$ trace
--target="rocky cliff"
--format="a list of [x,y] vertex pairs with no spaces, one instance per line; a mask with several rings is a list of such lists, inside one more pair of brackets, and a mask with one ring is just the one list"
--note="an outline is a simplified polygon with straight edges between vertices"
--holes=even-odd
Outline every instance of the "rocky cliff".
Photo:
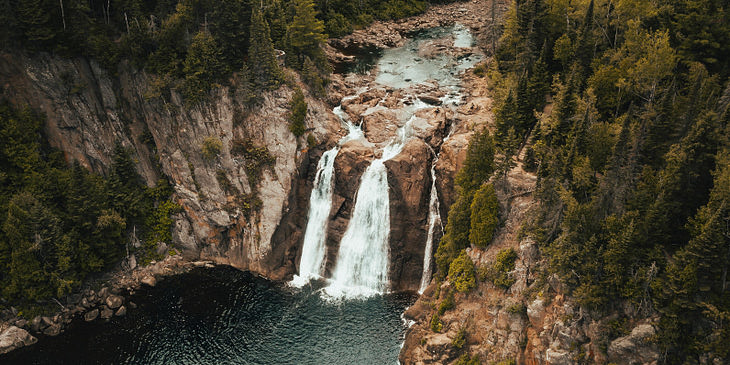
[[[18,105],[27,105],[46,113],[45,132],[52,146],[62,150],[68,161],[76,161],[95,172],[104,173],[110,164],[114,145],[119,143],[131,150],[139,171],[149,185],[155,185],[161,174],[168,176],[174,188],[174,199],[184,210],[175,217],[174,244],[188,257],[200,257],[280,278],[294,270],[291,252],[298,241],[287,237],[300,228],[298,196],[308,194],[306,183],[299,183],[308,175],[310,153],[316,161],[318,149],[308,150],[304,141],[296,139],[288,129],[288,105],[292,92],[288,86],[263,94],[261,103],[253,107],[246,105],[235,86],[211,90],[208,102],[192,107],[186,106],[176,92],[160,97],[153,97],[153,77],[122,63],[114,76],[87,59],[65,59],[49,55],[1,54],[0,59],[0,79],[3,97]],[[306,98],[309,106],[306,120],[308,131],[322,144],[329,144],[341,134],[339,122],[324,103],[312,98]],[[221,148],[212,156],[205,157],[201,148],[206,139],[220,142]]]

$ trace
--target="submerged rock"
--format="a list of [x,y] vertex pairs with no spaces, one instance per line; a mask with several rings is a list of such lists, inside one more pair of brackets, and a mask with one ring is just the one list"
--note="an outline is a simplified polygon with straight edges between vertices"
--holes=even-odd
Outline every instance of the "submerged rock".
[[62,329],[60,324],[56,323],[54,323],[46,328],[45,330],[44,328],[43,334],[50,336],[56,336],[60,334]]

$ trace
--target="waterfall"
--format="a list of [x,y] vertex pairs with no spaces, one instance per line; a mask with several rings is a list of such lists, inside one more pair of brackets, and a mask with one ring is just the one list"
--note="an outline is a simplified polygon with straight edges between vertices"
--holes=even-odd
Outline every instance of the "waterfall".
[[385,147],[380,158],[373,161],[363,174],[357,193],[352,216],[340,243],[339,252],[331,283],[326,289],[327,294],[336,297],[354,297],[381,294],[387,291],[388,281],[390,218],[389,190],[386,167],[383,163],[399,154],[412,133],[411,128],[412,116],[406,124],[397,130],[396,138]]
[[363,174],[360,186],[357,193],[355,206],[349,223],[345,233],[340,243],[339,253],[332,279],[332,283],[327,289],[327,293],[335,297],[346,296],[366,296],[384,292],[387,288],[387,279],[389,259],[389,240],[390,222],[387,170],[381,158],[372,162]]
[[319,161],[309,201],[308,219],[304,237],[298,275],[295,275],[290,284],[296,287],[301,287],[311,280],[321,277],[324,266],[326,236],[328,221],[332,204],[334,173],[334,163],[340,146],[348,141],[363,138],[363,132],[360,127],[354,125],[348,121],[346,113],[338,106],[332,110],[347,128],[349,133],[339,141],[337,146],[323,153]]
[[433,239],[437,223],[442,232],[443,230],[442,221],[440,215],[440,204],[438,198],[438,193],[436,187],[436,177],[435,166],[438,159],[435,159],[432,164],[431,169],[431,176],[432,180],[429,205],[429,214],[427,238],[424,252],[423,269],[420,287],[418,293],[422,294],[431,281],[433,246]]
[[325,244],[328,219],[332,204],[332,185],[334,174],[334,162],[340,147],[334,147],[323,154],[318,163],[317,171],[309,202],[308,220],[304,238],[298,276],[294,278],[293,284],[300,287],[311,279],[320,277],[322,273],[325,253]]

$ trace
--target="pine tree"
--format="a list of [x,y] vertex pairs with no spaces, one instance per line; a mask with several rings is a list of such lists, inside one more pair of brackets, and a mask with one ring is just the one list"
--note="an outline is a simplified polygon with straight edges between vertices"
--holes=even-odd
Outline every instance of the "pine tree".
[[480,187],[491,175],[494,170],[494,160],[495,148],[493,139],[486,129],[474,134],[469,144],[463,166],[456,175],[454,183],[463,189],[465,195],[470,195]]
[[250,39],[248,53],[248,62],[251,67],[253,81],[257,88],[273,90],[279,87],[283,80],[283,76],[276,59],[272,42],[270,36],[268,26],[259,8],[254,6],[251,14]]
[[301,74],[302,80],[307,84],[314,95],[321,97],[325,95],[325,81],[316,66],[309,57],[305,57]]
[[289,49],[295,54],[287,56],[287,62],[293,67],[297,69],[301,69],[303,65],[305,58],[308,57],[321,69],[326,69],[326,59],[320,45],[325,41],[327,36],[324,33],[324,23],[316,17],[317,13],[312,0],[294,0],[295,15],[291,23],[287,28],[287,38]]
[[495,120],[496,128],[495,137],[497,141],[498,145],[502,146],[507,141],[510,128],[514,129],[515,125],[518,123],[519,119],[516,100],[511,89],[501,108],[497,111]]
[[[578,58],[578,62],[580,66],[580,73],[584,76],[589,74],[590,61],[593,59],[594,49],[593,28],[594,0],[591,0],[586,11],[586,14],[576,42],[576,46],[577,48],[575,52]],[[585,77],[580,77],[581,85],[585,85]]]
[[492,184],[484,184],[475,194],[470,207],[470,219],[471,221],[469,235],[469,240],[472,245],[483,248],[487,246],[491,241],[498,222],[497,218],[498,208],[498,200],[494,188]]
[[213,84],[229,72],[222,60],[222,52],[215,40],[209,33],[202,31],[195,35],[191,44],[188,49],[187,56],[183,64],[183,72],[185,75],[185,80],[183,86],[183,94],[186,98],[186,102],[193,104],[202,100],[207,94]]
[[297,137],[303,135],[306,129],[305,122],[306,115],[308,106],[305,99],[301,89],[297,88],[294,94],[290,103],[290,131]]
[[50,14],[48,0],[28,0],[26,1],[19,1],[17,7],[17,16],[26,39],[35,47],[42,47],[51,43],[59,29],[54,29]]
[[231,0],[227,1],[216,1],[212,2],[213,10],[208,18],[216,20],[210,24],[210,31],[214,38],[217,44],[225,46],[225,52],[221,53],[225,64],[234,69],[241,67],[244,61],[249,44],[249,31],[251,16],[251,7],[243,0]]

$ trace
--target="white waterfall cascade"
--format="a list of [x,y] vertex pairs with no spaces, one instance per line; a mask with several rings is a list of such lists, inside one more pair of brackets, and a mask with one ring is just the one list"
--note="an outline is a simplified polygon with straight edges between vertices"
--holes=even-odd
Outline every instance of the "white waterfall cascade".
[[341,145],[348,141],[364,137],[363,132],[359,126],[355,126],[347,120],[347,114],[338,106],[332,111],[338,116],[348,129],[349,133],[339,141],[338,145],[323,153],[318,163],[317,170],[309,202],[308,220],[303,242],[301,259],[298,273],[289,284],[295,287],[302,287],[311,280],[320,278],[323,273],[326,248],[326,236],[328,220],[332,204],[334,173],[334,162]]
[[301,287],[312,279],[317,279],[322,275],[325,252],[325,246],[327,225],[332,203],[332,184],[334,176],[334,161],[339,151],[339,147],[335,147],[323,153],[318,163],[317,171],[309,201],[308,220],[303,242],[302,253],[299,268],[299,273],[292,281],[292,285]]
[[435,166],[438,159],[435,159],[432,164],[431,169],[431,177],[432,181],[431,188],[429,206],[429,213],[427,237],[424,253],[423,268],[421,281],[418,293],[422,294],[431,281],[432,267],[433,243],[434,236],[437,225],[443,233],[443,227],[442,220],[440,216],[440,205],[438,197],[438,193],[436,187],[436,175]]
[[396,138],[384,148],[381,157],[373,161],[363,174],[357,194],[351,219],[340,243],[339,252],[336,264],[330,284],[325,290],[327,294],[333,297],[365,297],[385,293],[388,288],[389,246],[390,223],[389,190],[386,168],[384,162],[398,155],[411,135],[411,118],[404,126],[398,129]]

